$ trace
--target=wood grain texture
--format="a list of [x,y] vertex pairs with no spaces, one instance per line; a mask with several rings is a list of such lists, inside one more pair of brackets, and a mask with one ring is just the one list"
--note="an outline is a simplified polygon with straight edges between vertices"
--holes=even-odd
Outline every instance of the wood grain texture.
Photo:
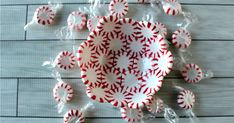
[[[50,58],[54,59],[59,52],[63,50],[68,50],[72,51],[73,48],[71,44],[57,41],[24,41],[20,42],[14,41],[8,42],[10,41],[0,41],[1,47],[1,51],[3,52],[2,57],[1,63],[2,67],[1,72],[1,77],[51,77],[51,70],[47,69],[41,66],[44,61],[50,60]],[[190,51],[192,53],[193,59],[189,61],[199,64],[203,68],[213,70],[215,77],[234,77],[234,64],[233,66],[234,59],[232,54],[233,50],[234,42],[228,41],[198,41],[192,43]],[[78,68],[74,71],[70,72],[70,74],[64,74],[63,77],[80,77],[80,72]],[[81,40],[76,42],[76,46],[80,46]],[[173,76],[179,75],[172,72],[169,76]]]
[[[206,4],[234,4],[234,1],[232,0],[222,0],[222,2],[219,1],[221,0],[178,0],[182,3],[191,3]],[[47,0],[19,0],[21,1],[17,0],[2,0],[1,3],[2,5],[7,4],[45,4],[49,1]],[[87,0],[60,0],[61,2],[66,3],[87,3]],[[128,0],[128,2],[132,3],[136,3],[137,0]],[[104,0],[108,2],[111,0]]]
[[[200,83],[195,85],[187,84],[182,80],[178,79],[166,79],[164,83],[163,87],[158,94],[165,102],[167,104],[175,109],[177,113],[181,116],[186,116],[183,111],[178,107],[176,103],[176,99],[178,92],[173,91],[172,82],[176,83],[179,85],[192,90],[196,96],[196,102],[194,110],[195,114],[199,116],[207,116],[234,115],[234,109],[229,107],[234,107],[234,103],[232,103],[234,99],[233,95],[234,85],[233,79],[214,79],[204,80]],[[54,79],[21,79],[19,89],[19,112],[20,116],[38,116],[51,117],[62,116],[57,114],[57,109],[55,108],[56,104],[52,96],[52,91],[53,87],[56,82]],[[73,101],[67,106],[70,108],[81,107],[88,103],[90,100],[85,93],[85,88],[81,80],[77,79],[68,79],[63,81],[70,83],[76,91],[75,90],[76,95]],[[119,113],[118,109],[114,108],[109,104],[105,104],[95,103],[96,108],[94,112],[90,112],[89,117],[120,117],[120,113]],[[219,102],[214,105],[211,105],[215,102]]]
[[[14,122],[21,123],[62,123],[62,118],[0,118],[0,122],[1,121],[4,123],[16,123]],[[203,123],[222,123],[220,122],[227,123],[233,123],[234,118],[232,117],[214,117],[210,118],[199,118],[200,122]],[[126,122],[125,122],[121,119],[86,119],[86,122],[89,123],[128,123]],[[146,121],[146,123],[167,123],[166,119],[158,118],[156,119]],[[180,121],[180,123],[186,123],[190,122],[190,120],[185,118],[181,118]],[[138,123],[140,122],[135,122]]]
[[15,79],[0,79],[0,116],[16,116],[17,96],[17,80]]
[[[189,11],[195,14],[196,15],[198,15],[199,21],[193,25],[194,26],[190,29],[192,36],[193,39],[221,39],[234,40],[234,35],[232,35],[232,32],[234,32],[234,26],[231,20],[234,20],[234,16],[232,13],[233,8],[234,10],[234,6],[221,6],[217,7],[217,6],[194,5],[185,5],[183,6],[185,10],[185,11]],[[27,31],[27,38],[28,40],[33,39],[57,39],[55,33],[55,31],[67,25],[66,21],[68,14],[75,10],[76,10],[80,7],[86,7],[89,5],[85,4],[80,4],[78,5],[64,5],[64,8],[62,12],[58,13],[58,17],[57,22],[56,24],[50,27],[41,27],[32,29]],[[183,20],[182,16],[173,17],[163,14],[159,17],[159,21],[163,22],[166,26],[168,28],[168,32],[169,32],[168,38],[170,38],[171,33],[179,27],[175,25],[183,22]],[[146,11],[150,10],[154,11],[151,9],[149,9],[149,5],[141,6],[143,5],[130,4],[129,7],[129,11],[127,15],[127,17],[131,17],[137,20],[142,20],[142,18],[146,13]],[[81,32],[77,32],[75,38],[78,39],[85,39],[87,38],[88,30],[86,29],[87,30]],[[32,18],[34,12],[37,6],[38,5],[32,5],[34,6],[29,6],[28,21],[29,22]],[[215,14],[211,13],[215,11]]]
[[26,6],[3,6],[1,7],[0,24],[0,30],[1,28],[0,35],[0,40],[23,40],[24,38],[24,32],[23,28],[26,20]]

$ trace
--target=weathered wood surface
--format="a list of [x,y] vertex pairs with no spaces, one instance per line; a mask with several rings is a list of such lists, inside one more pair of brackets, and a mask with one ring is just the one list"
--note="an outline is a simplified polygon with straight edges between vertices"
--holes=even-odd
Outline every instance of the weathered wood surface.
[[[54,59],[59,52],[63,50],[68,50],[72,51],[73,47],[72,47],[71,43],[67,43],[56,41],[45,41],[14,41],[13,42],[5,41],[0,42],[2,53],[3,51],[1,66],[2,64],[1,73],[1,77],[51,77],[51,70],[46,69],[46,68],[41,66],[43,62],[47,60]],[[215,77],[234,77],[234,69],[233,60],[234,62],[233,54],[233,50],[234,42],[230,41],[194,41],[191,47],[190,51],[194,57],[192,61],[200,65],[204,68],[207,68],[211,70],[215,73]],[[65,77],[79,77],[80,75],[79,69],[75,69],[77,70],[66,75]],[[77,47],[83,40],[82,40],[76,42]],[[175,77],[174,71],[169,75]]]
[[[194,24],[192,28],[191,27],[192,38],[195,39],[219,39],[234,40],[234,35],[232,35],[232,32],[234,32],[234,26],[232,21],[227,21],[230,20],[234,20],[234,16],[232,13],[234,9],[234,6],[214,6],[198,5],[200,6],[194,5],[185,5],[183,6],[186,11],[190,11],[196,15],[198,15],[198,22]],[[76,10],[80,7],[86,7],[89,5],[85,4],[80,4],[78,5],[64,5],[64,9],[58,15],[57,24],[56,24],[51,27],[44,27],[28,30],[26,39],[30,40],[31,39],[35,40],[40,39],[57,39],[54,31],[59,29],[63,26],[67,26],[67,22],[66,20],[68,16],[68,14],[75,10]],[[180,16],[176,17],[172,17],[164,14],[160,16],[159,21],[163,22],[168,28],[169,35],[168,38],[170,38],[170,33],[174,31],[177,27],[176,24],[183,22],[182,17]],[[149,10],[149,5],[144,5],[146,6],[131,4],[129,6],[129,11],[127,15],[128,17],[132,17],[135,19],[140,21],[147,10]],[[29,6],[28,17],[28,22],[31,20],[35,10],[38,5],[31,5],[33,6]],[[86,31],[78,33],[76,38],[79,39],[85,39],[87,38],[88,30],[86,30]],[[212,13],[215,12],[215,14]]]
[[[217,0],[178,0],[182,3],[198,4],[234,4],[234,1],[232,0],[221,0],[223,1]],[[49,1],[47,0],[19,0],[21,1],[17,0],[1,0],[1,5],[8,5],[23,4],[45,4]],[[66,3],[73,3],[71,4],[78,3],[87,3],[88,0],[60,0],[61,2]],[[128,0],[129,3],[137,3],[136,1],[138,0]],[[102,1],[110,2],[110,0],[104,0]]]
[[[35,9],[39,5],[46,4],[48,0],[1,0],[0,5],[2,5],[0,9],[0,24],[1,28],[0,35],[0,87],[0,122],[7,123],[17,122],[22,123],[29,123],[33,122],[38,123],[57,123],[62,122],[62,117],[57,112],[55,106],[56,104],[52,98],[51,91],[56,81],[50,78],[50,71],[45,68],[41,67],[42,62],[56,56],[59,51],[64,50],[72,50],[71,44],[58,41],[55,36],[54,31],[66,25],[66,18],[70,12],[84,6],[88,6],[85,0],[60,0],[64,3],[64,10],[59,14],[57,24],[53,27],[36,30],[28,30],[25,34],[23,27],[25,23],[30,21]],[[234,0],[181,0],[184,9],[190,11],[199,16],[199,21],[191,30],[194,41],[189,50],[192,52],[194,61],[205,68],[208,68],[214,72],[215,78],[203,81],[199,84],[193,85],[186,84],[183,80],[177,79],[178,73],[174,72],[168,76],[173,78],[166,79],[163,87],[159,94],[165,101],[168,105],[175,109],[180,116],[185,116],[175,104],[176,92],[172,90],[171,83],[174,82],[195,92],[197,101],[194,111],[200,118],[201,123],[232,123],[234,120],[234,95],[234,64],[233,52],[234,40],[234,26],[233,22],[234,18],[233,12],[234,8]],[[96,111],[88,115],[88,123],[107,123],[111,122],[118,123],[124,122],[120,118],[118,110],[113,108],[109,105],[100,104],[96,104]],[[69,79],[65,79],[75,87],[77,93],[76,98],[68,107],[74,107],[77,103],[77,107],[81,107],[87,103],[89,99],[85,95],[84,88],[79,77],[79,69],[70,75],[63,75]],[[131,2],[128,17],[132,16],[137,20],[141,20],[143,13],[149,7],[146,5],[134,4],[134,0],[128,0]],[[170,33],[176,29],[175,23],[181,21],[181,17],[173,18],[163,15],[158,19],[167,25]],[[88,32],[86,31],[77,35],[77,47],[86,37]],[[167,122],[162,118],[151,121],[147,121],[147,123],[156,122],[163,123]],[[188,123],[188,119],[181,118],[181,123]]]

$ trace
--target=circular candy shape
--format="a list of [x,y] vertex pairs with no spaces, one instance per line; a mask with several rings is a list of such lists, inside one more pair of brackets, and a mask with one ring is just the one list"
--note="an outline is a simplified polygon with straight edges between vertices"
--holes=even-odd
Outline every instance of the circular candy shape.
[[101,103],[105,103],[107,102],[106,97],[106,91],[109,89],[107,89],[100,83],[95,83],[94,86],[88,86],[86,89],[86,93],[89,98],[93,100],[97,101]]
[[120,26],[121,24],[120,29],[120,36],[124,37],[126,39],[131,41],[132,40],[136,37],[137,28],[138,26],[138,22],[134,20],[131,18],[122,18],[124,19],[120,19]]
[[51,7],[52,6],[46,5],[42,6],[41,6],[36,9],[35,13],[34,17],[35,15],[35,19],[38,24],[45,25],[49,25],[53,23],[54,22],[56,13],[55,12]]
[[187,64],[182,68],[181,73],[184,78],[185,81],[191,83],[196,83],[200,81],[202,79],[203,75],[201,68],[197,65],[192,63],[188,64]]
[[110,53],[115,55],[120,54],[120,53],[125,51],[125,45],[127,41],[126,39],[122,37],[117,34],[113,35],[110,35],[108,39],[107,38],[107,42],[108,46],[107,46],[110,52]]
[[165,25],[164,24],[160,22],[156,22],[155,24],[157,28],[156,28],[159,32],[160,35],[164,37],[166,37],[167,33],[167,29]]
[[74,93],[73,89],[72,88],[69,84],[62,82],[58,82],[55,86],[53,90],[53,95],[54,99],[58,102],[63,102],[65,103],[71,101],[73,97]]
[[133,66],[133,59],[125,52],[121,52],[121,53],[115,56],[114,61],[114,67],[116,71],[117,69],[119,75],[120,74],[126,74],[126,70],[127,71],[129,70],[134,68],[132,68]]
[[185,109],[189,109],[193,108],[195,101],[195,96],[193,92],[189,90],[184,90],[180,92],[177,98],[177,102],[179,105],[181,107]]
[[163,3],[163,9],[166,14],[170,15],[175,16],[181,13],[182,11],[181,5],[178,0],[165,0]]
[[157,114],[163,112],[164,110],[164,105],[163,100],[159,99],[161,98],[155,98],[157,99],[153,98],[153,100],[151,104],[146,106],[147,110],[153,114]]
[[96,51],[94,54],[92,54],[91,58],[92,56],[92,64],[96,65],[94,66],[96,67],[100,70],[103,70],[104,71],[113,67],[114,66],[113,57],[114,57],[113,54],[109,54],[109,51],[105,49],[103,50]]
[[123,17],[127,14],[128,10],[128,2],[125,0],[112,0],[109,5],[109,10],[111,14],[118,17],[118,18],[122,18]]
[[77,52],[78,64],[80,68],[82,68],[86,67],[91,63],[92,49],[92,47],[88,44],[90,44],[89,41],[85,41],[81,43],[79,47]]
[[101,77],[102,81],[101,81],[104,86],[109,89],[112,89],[117,88],[117,85],[120,85],[122,81],[122,77],[120,73],[119,75],[118,72],[113,69],[115,68],[111,68],[105,71],[102,71],[100,72],[102,76]]
[[147,88],[143,88],[141,87],[137,89],[130,93],[130,95],[128,99],[127,98],[128,103],[128,107],[134,109],[139,109],[143,107],[144,106],[149,105],[152,100],[152,93],[147,92],[146,89]]
[[142,77],[143,81],[141,84],[141,88],[142,87],[146,89],[145,91],[149,92],[149,93],[153,94],[159,91],[162,85],[163,76],[159,75],[160,74],[156,75],[153,71],[153,73],[149,73]]
[[119,18],[115,16],[109,15],[111,16],[104,17],[101,19],[99,21],[97,25],[97,30],[103,33],[103,35],[107,36],[108,38],[110,34],[111,35],[113,36],[115,33],[119,33],[120,31],[120,29]]
[[140,121],[143,117],[143,113],[141,109],[131,109],[127,107],[123,107],[125,108],[120,108],[121,115],[124,120],[128,122],[135,122]]
[[134,60],[134,64],[133,67],[134,69],[139,75],[144,76],[146,74],[153,72],[155,64],[155,60],[154,62],[153,58],[150,57],[145,55],[141,55],[143,56],[136,57]]
[[129,97],[129,93],[126,88],[127,87],[121,86],[119,86],[113,89],[107,90],[106,93],[106,97],[108,101],[109,102],[115,107],[126,107],[128,105],[127,100]]
[[137,38],[140,38],[141,41],[144,42],[151,40],[155,40],[153,39],[157,38],[157,36],[159,32],[160,31],[156,30],[157,28],[155,24],[148,22],[144,21],[140,21],[139,23],[138,21],[138,26],[136,34]]
[[126,42],[126,46],[125,44],[127,54],[129,54],[132,58],[133,56],[133,58],[142,56],[146,51],[146,46],[147,48],[146,44],[141,42],[138,38],[134,37],[130,40],[127,40]]
[[167,42],[166,41],[161,35],[157,35],[157,38],[156,38],[152,40],[147,41],[146,44],[146,49],[145,51],[148,56],[148,57],[152,57],[154,58],[158,56],[159,56],[159,54],[168,48]]
[[153,61],[155,62],[154,71],[155,71],[158,76],[158,74],[164,76],[165,76],[172,70],[173,62],[173,58],[172,53],[168,50],[164,50],[164,51],[159,53],[159,54],[156,58],[155,57]]
[[125,87],[126,87],[129,92],[133,92],[135,90],[140,87],[140,82],[142,81],[138,79],[142,76],[140,76],[133,70],[128,70],[127,72],[126,70],[126,74],[122,74],[122,81],[121,85]]
[[93,31],[96,27],[99,21],[102,17],[100,16],[93,16],[95,17],[90,17],[92,18],[88,19],[87,24],[87,28],[90,30],[88,31]]
[[74,109],[69,110],[65,115],[64,113],[64,123],[71,123],[75,121],[75,123],[84,123],[85,122],[85,118],[83,113],[76,109],[77,110]]
[[55,60],[55,62],[58,68],[65,70],[71,69],[75,67],[76,63],[76,58],[72,52],[67,51],[63,51],[59,53]]
[[191,43],[191,39],[192,41],[190,33],[185,29],[181,28],[177,29],[173,34],[172,37],[172,41],[173,45],[177,48],[185,49],[188,48]]
[[68,25],[70,28],[71,29],[78,31],[82,30],[85,26],[87,20],[85,14],[85,13],[78,11],[74,11],[70,14],[69,15],[67,21]]
[[101,74],[94,65],[90,64],[89,65],[82,68],[81,69],[81,76],[83,83],[87,86],[94,86],[95,83],[101,83]]
[[93,30],[89,35],[87,39],[89,43],[89,45],[93,47],[92,50],[95,51],[100,50],[107,49],[107,44],[108,46],[107,41],[107,39],[105,35],[101,32],[96,30]]

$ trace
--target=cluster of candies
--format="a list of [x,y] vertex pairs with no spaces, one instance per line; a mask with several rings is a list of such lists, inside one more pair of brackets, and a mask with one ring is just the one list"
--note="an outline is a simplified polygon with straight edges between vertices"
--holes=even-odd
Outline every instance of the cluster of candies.
[[[71,101],[74,96],[74,92],[73,87],[61,79],[60,73],[70,71],[79,67],[81,71],[81,77],[83,82],[86,87],[86,94],[91,99],[101,103],[110,103],[115,107],[120,109],[122,118],[129,122],[145,121],[163,112],[165,119],[172,123],[178,123],[178,118],[175,112],[162,101],[159,97],[155,95],[160,89],[163,83],[164,77],[169,74],[173,67],[173,61],[175,66],[179,69],[186,82],[192,83],[196,83],[205,78],[210,77],[210,73],[201,69],[198,65],[188,62],[185,55],[192,39],[190,33],[187,29],[188,25],[193,21],[188,13],[182,11],[181,4],[176,0],[137,0],[140,3],[150,2],[152,8],[160,9],[168,16],[183,16],[186,22],[185,26],[180,26],[177,30],[173,32],[171,41],[166,41],[167,31],[166,26],[160,22],[153,19],[149,20],[143,17],[143,20],[137,21],[131,18],[125,18],[129,9],[127,0],[111,0],[108,10],[105,14],[100,14],[98,10],[103,10],[105,5],[101,4],[100,0],[94,0],[89,9],[86,8],[71,12],[67,18],[66,36],[59,34],[59,37],[70,38],[74,31],[80,32],[87,27],[90,32],[86,41],[81,43],[75,53],[68,51],[63,51],[59,53],[55,60],[43,62],[43,66],[48,66],[53,69],[53,75],[58,81],[53,90],[54,99],[58,102],[58,111],[61,112],[66,104]],[[25,30],[37,25],[50,25],[54,23],[57,12],[63,7],[58,3],[50,3],[48,5],[37,8],[31,22],[25,26]],[[195,101],[194,92],[175,85],[174,87],[179,91],[177,100],[178,106],[186,110],[191,117],[196,117],[192,111]],[[70,109],[64,116],[64,123],[77,122],[82,123],[85,121],[84,114],[87,110],[93,108],[93,103],[88,103],[83,109]],[[172,52],[168,50],[170,42],[178,51],[178,58],[173,57]],[[142,110],[144,106],[151,114],[149,115],[144,114]],[[144,17],[150,16],[154,18],[154,15],[149,12]],[[86,14],[90,14],[88,20]],[[63,32],[63,29],[57,32]]]

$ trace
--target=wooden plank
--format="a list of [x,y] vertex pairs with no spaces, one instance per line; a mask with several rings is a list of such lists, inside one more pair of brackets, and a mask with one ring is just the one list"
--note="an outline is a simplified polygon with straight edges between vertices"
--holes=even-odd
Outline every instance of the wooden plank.
[[[72,44],[56,41],[24,41],[20,42],[14,41],[10,42],[8,41],[0,42],[1,46],[2,55],[1,64],[1,74],[0,72],[1,77],[51,77],[51,71],[41,66],[43,62],[52,58],[54,59],[59,52],[63,50],[68,50],[72,51]],[[231,54],[233,51],[234,42],[226,41],[201,41],[192,43],[190,51],[193,55],[194,60],[191,61],[211,70],[214,71],[215,77],[234,77],[234,68],[233,64],[234,59]],[[63,76],[70,77],[80,77],[79,69],[76,69],[75,71]],[[80,44],[81,40],[76,43],[77,47]],[[176,76],[173,72],[169,76]],[[222,49],[225,48],[225,50]]]
[[[223,0],[222,3],[219,2],[221,1],[217,0],[205,0],[207,1],[201,0],[180,0],[181,3],[187,3],[194,4],[192,3],[206,4],[234,4],[234,2],[231,0]],[[33,0],[34,1],[30,0],[20,0],[22,1],[16,0],[2,0],[1,3],[1,5],[8,4],[45,4],[49,1],[47,0],[35,0],[37,1]],[[70,1],[64,0],[60,0],[61,2],[66,3],[87,3],[87,0],[68,0]],[[128,2],[132,3],[136,3],[137,0],[128,0]],[[109,2],[111,0],[104,0]]]
[[[186,116],[182,110],[177,106],[176,101],[177,93],[171,86],[172,82],[177,83],[185,88],[193,90],[196,95],[196,99],[197,99],[194,110],[195,114],[199,116],[211,116],[234,115],[234,109],[229,107],[234,107],[234,103],[231,103],[234,101],[233,92],[234,86],[233,77],[228,79],[212,79],[206,80],[196,85],[192,86],[189,84],[184,83],[184,81],[179,79],[166,79],[164,83],[163,87],[158,94],[169,106],[173,107],[180,116]],[[62,116],[57,113],[57,109],[55,108],[56,104],[52,97],[52,89],[56,81],[53,79],[21,79],[19,89],[19,116],[28,116],[53,117]],[[84,86],[81,80],[73,79],[67,79],[63,80],[70,83],[76,91],[76,96],[71,104],[70,102],[69,108],[79,107],[79,108],[88,103],[90,100],[86,95]],[[120,117],[118,109],[112,108],[112,106],[108,104],[104,104],[96,103],[96,107],[95,112],[90,112],[89,117]],[[217,102],[214,106],[214,102]]]
[[16,105],[17,95],[17,80],[15,79],[0,79],[0,116],[16,116],[16,109],[17,107],[16,108],[17,103]]
[[23,40],[24,38],[24,33],[23,26],[25,25],[26,13],[26,6],[2,6],[1,8],[1,12],[0,19],[1,17],[0,26],[1,26],[0,37],[1,40]]
[[[21,123],[54,123],[58,123],[62,122],[62,118],[1,118],[0,121],[3,121],[5,123],[16,123],[14,122]],[[207,117],[203,118],[199,118],[200,122],[205,123],[211,123],[209,122],[216,123],[222,123],[220,122],[227,123],[233,123],[234,117]],[[127,123],[120,119],[86,119],[86,122],[89,123]],[[150,123],[156,123],[154,122],[161,123],[167,123],[167,121],[161,118],[156,118],[158,119],[148,120],[145,122]],[[190,120],[186,118],[181,118],[180,120],[181,122],[179,123],[186,123],[190,122]],[[136,123],[138,123],[137,121]]]
[[[232,35],[232,32],[234,32],[234,26],[231,20],[234,20],[234,15],[233,17],[232,11],[234,8],[234,6],[218,6],[220,7],[215,6],[193,5],[185,5],[183,6],[186,11],[190,11],[198,16],[199,20],[199,22],[197,23],[190,29],[193,37],[193,39],[227,39],[232,40],[234,39],[234,35]],[[89,5],[80,4],[78,5],[64,5],[64,10],[59,13],[58,16],[59,20],[58,18],[57,24],[51,27],[42,27],[38,29],[32,29],[28,31],[27,32],[27,39],[56,39],[55,33],[55,30],[59,29],[62,27],[67,25],[66,22],[67,17],[69,13],[75,10],[80,7],[86,7]],[[168,36],[177,28],[176,24],[181,23],[183,19],[182,18],[181,16],[173,17],[163,14],[159,17],[159,21],[160,21],[165,24],[168,28],[169,35]],[[143,6],[142,5],[130,4],[129,11],[127,17],[132,17],[137,20],[142,20],[143,15],[145,15],[145,10],[149,10],[149,5]],[[88,31],[87,29],[83,32],[84,31],[77,33],[76,39],[86,39],[87,37]],[[30,21],[37,6],[38,5],[33,5],[35,6],[29,6],[28,21]],[[209,13],[214,12],[215,10],[216,14],[212,14],[212,15]]]

